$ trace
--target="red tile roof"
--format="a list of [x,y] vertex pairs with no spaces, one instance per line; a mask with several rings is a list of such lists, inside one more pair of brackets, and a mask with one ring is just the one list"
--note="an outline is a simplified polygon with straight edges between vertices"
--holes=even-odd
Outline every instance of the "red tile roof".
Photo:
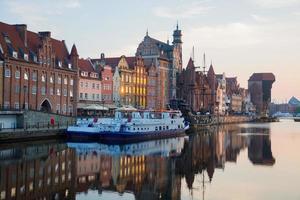
[[[38,52],[41,47],[42,43],[42,39],[39,33],[35,33],[31,31],[26,30],[27,40],[27,46],[26,48],[24,43],[25,43],[21,37],[18,30],[17,29],[17,25],[11,25],[1,22],[0,23],[0,43],[5,53],[8,53],[8,50],[7,45],[5,41],[4,34],[8,34],[7,35],[11,42],[11,46],[15,49],[14,50],[18,52],[20,47],[26,54],[28,54],[30,50],[31,51],[35,53],[37,57],[38,56]],[[52,49],[55,55],[56,59],[59,59],[64,64],[64,60],[69,60],[69,53],[64,41],[64,40],[60,41],[52,38],[50,38],[52,45]],[[66,67],[68,66],[63,66]]]
[[14,25],[10,25],[0,22],[0,43],[4,52],[7,53],[8,51],[8,49],[5,41],[4,34],[7,34],[11,42],[12,47],[13,47],[17,52],[19,47],[21,48],[26,52],[27,52],[23,41],[22,40],[19,34]]
[[84,59],[80,58],[82,59],[78,59],[78,66],[80,70],[88,72],[95,72],[94,68],[93,68],[92,64],[89,60],[85,59]]
[[275,81],[275,77],[273,73],[254,73],[254,75],[253,73],[249,79],[249,81],[273,81],[273,82]]

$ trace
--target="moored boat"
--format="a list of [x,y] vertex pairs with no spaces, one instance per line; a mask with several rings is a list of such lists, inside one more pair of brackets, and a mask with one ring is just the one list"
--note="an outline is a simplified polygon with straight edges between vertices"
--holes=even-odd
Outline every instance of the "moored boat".
[[300,117],[295,117],[294,120],[296,122],[300,122]]
[[179,135],[184,134],[185,130],[189,129],[189,124],[185,122],[180,111],[150,112],[152,111],[136,111],[129,113],[124,113],[117,111],[115,114],[114,118],[104,118],[84,120],[78,119],[76,126],[72,126],[68,127],[67,132],[68,138],[73,139],[73,140],[86,138],[97,139],[111,143],[119,142],[123,143],[160,138],[165,138]]

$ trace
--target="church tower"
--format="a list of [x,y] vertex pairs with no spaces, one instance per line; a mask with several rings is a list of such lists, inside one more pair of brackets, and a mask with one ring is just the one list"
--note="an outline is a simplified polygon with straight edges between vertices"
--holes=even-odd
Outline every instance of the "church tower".
[[175,68],[179,74],[182,70],[182,35],[181,30],[179,30],[178,24],[177,22],[176,29],[173,33],[173,64]]

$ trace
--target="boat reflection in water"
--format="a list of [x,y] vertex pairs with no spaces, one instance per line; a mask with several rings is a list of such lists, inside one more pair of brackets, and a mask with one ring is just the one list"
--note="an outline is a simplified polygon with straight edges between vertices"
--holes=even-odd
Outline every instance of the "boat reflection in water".
[[[194,133],[189,136],[122,145],[109,145],[97,143],[64,143],[24,144],[20,147],[0,147],[0,199],[76,199],[186,199],[185,190],[193,191],[196,184],[196,176],[201,175],[203,182],[203,196],[207,182],[213,184],[214,170],[225,169],[225,162],[236,162],[241,151],[248,149],[248,158],[253,164],[270,166],[275,164],[271,149],[271,143],[268,128],[256,129],[231,125]],[[250,133],[261,133],[259,135]]]

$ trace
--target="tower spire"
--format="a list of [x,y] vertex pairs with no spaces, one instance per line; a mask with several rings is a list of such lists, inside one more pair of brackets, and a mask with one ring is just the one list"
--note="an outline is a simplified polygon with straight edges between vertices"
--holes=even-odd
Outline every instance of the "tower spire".
[[178,19],[177,21],[176,30],[180,29],[179,28],[178,23]]
[[148,36],[148,27],[146,31],[146,36]]

